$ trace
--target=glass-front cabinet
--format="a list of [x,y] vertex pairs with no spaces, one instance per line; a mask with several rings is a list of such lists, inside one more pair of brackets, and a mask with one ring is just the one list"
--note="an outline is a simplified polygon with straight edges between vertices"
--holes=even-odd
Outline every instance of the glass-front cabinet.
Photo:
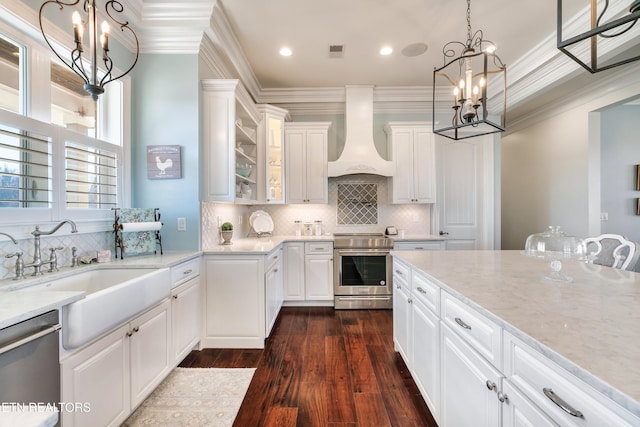
[[285,202],[284,155],[284,119],[288,112],[286,110],[266,104],[260,104],[256,106],[263,116],[259,131],[261,140],[258,144],[264,149],[265,155],[263,156],[265,169],[264,202],[268,204],[282,204]]

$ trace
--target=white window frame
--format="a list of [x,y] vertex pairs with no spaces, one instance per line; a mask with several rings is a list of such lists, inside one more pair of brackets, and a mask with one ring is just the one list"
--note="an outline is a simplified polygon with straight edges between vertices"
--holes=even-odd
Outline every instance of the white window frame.
[[[120,117],[116,117],[116,122],[120,124],[119,135],[108,134],[109,139],[119,140],[120,145],[88,137],[60,127],[50,124],[51,104],[50,92],[51,88],[50,67],[51,61],[57,59],[44,42],[39,32],[37,11],[30,8],[20,2],[0,0],[0,32],[26,47],[25,64],[26,70],[23,88],[27,101],[26,111],[22,115],[0,109],[0,121],[8,125],[35,132],[44,135],[51,135],[53,139],[52,178],[53,200],[51,209],[27,208],[0,208],[0,231],[10,233],[16,238],[30,238],[34,226],[62,220],[67,218],[78,222],[79,233],[86,233],[112,230],[113,214],[112,209],[74,208],[66,208],[64,143],[65,139],[108,150],[117,153],[118,161],[118,207],[129,207],[131,199],[130,149],[131,145],[131,80],[129,76],[122,77]],[[105,121],[98,122],[99,132],[104,132]],[[99,98],[97,109],[102,109],[105,101]]]

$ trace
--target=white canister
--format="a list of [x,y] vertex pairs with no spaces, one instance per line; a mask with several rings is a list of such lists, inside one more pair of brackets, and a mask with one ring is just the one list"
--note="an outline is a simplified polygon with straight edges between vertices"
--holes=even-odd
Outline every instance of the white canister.
[[303,227],[302,222],[303,221],[297,220],[294,221],[295,229],[295,235],[299,237],[300,236],[302,236]]
[[318,220],[314,221],[314,234],[317,236],[321,236],[322,234],[322,222],[321,220]]

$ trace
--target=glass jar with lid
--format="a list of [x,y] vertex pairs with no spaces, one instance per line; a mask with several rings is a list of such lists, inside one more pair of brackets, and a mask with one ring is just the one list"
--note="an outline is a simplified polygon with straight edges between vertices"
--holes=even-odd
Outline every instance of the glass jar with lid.
[[295,220],[294,223],[295,231],[295,235],[299,237],[300,236],[302,236],[303,228],[302,221],[300,220]]
[[322,221],[320,220],[315,220],[314,223],[314,232],[315,236],[321,236],[322,234]]

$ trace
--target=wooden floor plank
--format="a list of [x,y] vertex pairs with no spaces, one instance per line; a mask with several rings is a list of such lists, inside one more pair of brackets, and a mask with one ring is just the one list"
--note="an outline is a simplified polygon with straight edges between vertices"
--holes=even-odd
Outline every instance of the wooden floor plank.
[[324,427],[328,422],[326,394],[326,385],[324,381],[318,382],[303,382],[300,386],[297,426],[302,427]]
[[[392,425],[387,414],[384,402],[381,395],[377,393],[358,393],[354,395],[356,408],[360,425],[364,427],[366,426],[375,427],[384,427]],[[397,424],[395,425],[405,427],[401,424]]]
[[264,425],[266,427],[295,427],[296,425],[297,416],[298,408],[280,407],[275,406],[270,408],[267,413]]

